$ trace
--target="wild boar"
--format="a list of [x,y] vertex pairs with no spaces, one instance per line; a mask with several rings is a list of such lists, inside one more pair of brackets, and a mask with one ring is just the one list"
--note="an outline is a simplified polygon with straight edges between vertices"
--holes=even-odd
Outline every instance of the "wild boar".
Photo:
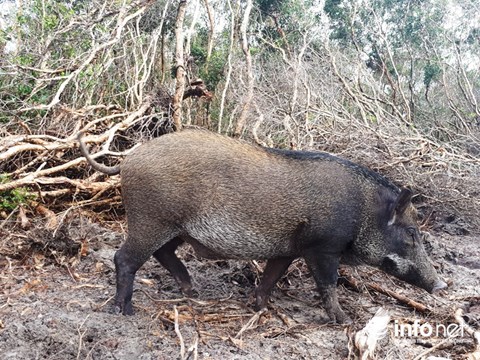
[[116,284],[115,312],[128,315],[133,313],[132,302],[133,283],[136,271],[153,255],[174,277],[185,295],[191,296],[192,286],[188,271],[175,253],[176,247],[185,242],[191,244],[200,256],[216,259],[266,259],[267,263],[260,283],[255,292],[257,309],[265,307],[272,288],[295,258],[304,258],[317,284],[323,306],[332,321],[342,323],[350,321],[339,304],[336,292],[337,269],[343,258],[376,266],[397,277],[431,292],[448,286],[439,277],[425,252],[417,222],[415,209],[411,202],[412,192],[407,189],[400,189],[384,177],[362,166],[323,152],[292,151],[265,148],[202,130],[189,129],[156,138],[138,147],[117,166],[109,167],[94,161],[79,137],[81,151],[93,168],[108,174],[121,173],[121,184],[128,225],[128,239],[115,254]]

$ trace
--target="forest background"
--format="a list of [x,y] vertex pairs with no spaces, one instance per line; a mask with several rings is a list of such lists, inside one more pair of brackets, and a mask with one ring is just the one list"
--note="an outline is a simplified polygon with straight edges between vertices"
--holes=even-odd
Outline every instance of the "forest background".
[[480,164],[480,58],[480,5],[474,0],[451,1],[447,0],[409,1],[392,0],[260,1],[66,1],[35,0],[16,3],[3,2],[0,72],[0,173],[1,215],[4,219],[14,211],[28,212],[28,204],[41,204],[53,212],[64,211],[72,206],[104,206],[118,187],[118,182],[104,180],[86,170],[74,139],[79,129],[91,134],[85,140],[100,152],[97,156],[123,153],[134,144],[183,125],[198,125],[223,134],[251,139],[265,146],[329,151],[359,162],[389,176],[399,184],[410,186],[418,193],[417,203],[427,217],[441,216],[442,220],[467,222],[473,231],[478,228],[480,208],[478,179]]

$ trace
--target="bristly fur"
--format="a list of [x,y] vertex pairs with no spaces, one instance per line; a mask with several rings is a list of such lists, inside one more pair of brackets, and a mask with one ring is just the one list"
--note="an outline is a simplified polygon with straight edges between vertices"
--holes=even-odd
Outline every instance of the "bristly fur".
[[323,161],[331,161],[345,166],[354,171],[365,178],[375,182],[377,184],[385,187],[391,190],[396,194],[400,193],[400,188],[394,184],[388,179],[380,174],[363,166],[348,160],[329,153],[323,152],[304,151],[267,148],[263,148],[268,152],[277,155],[283,156],[292,159],[304,161],[314,161],[318,160]]

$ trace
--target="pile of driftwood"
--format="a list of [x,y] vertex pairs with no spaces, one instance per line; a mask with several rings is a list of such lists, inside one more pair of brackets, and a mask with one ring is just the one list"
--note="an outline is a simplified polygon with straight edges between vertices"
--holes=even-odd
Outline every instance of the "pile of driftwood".
[[[0,208],[0,219],[23,212],[25,207],[35,208],[41,212],[46,208],[53,210],[64,210],[68,208],[89,205],[115,204],[120,202],[118,177],[108,177],[93,171],[87,166],[78,148],[77,136],[79,132],[84,132],[84,140],[95,158],[107,163],[125,155],[133,149],[135,145],[163,133],[176,130],[171,121],[171,96],[160,90],[157,94],[147,97],[141,106],[132,112],[126,112],[114,106],[90,106],[86,108],[73,110],[66,107],[59,107],[49,119],[40,121],[33,126],[19,120],[4,129],[0,141],[0,198],[7,199],[15,196],[15,191],[21,191],[25,201],[19,201],[18,206],[12,212]],[[184,98],[195,97],[210,100],[211,95],[201,80],[197,80],[184,92]]]
[[122,153],[110,150],[116,136],[134,124],[146,109],[142,108],[119,122],[112,125],[115,114],[91,121],[85,122],[80,118],[70,130],[68,135],[63,137],[46,134],[36,134],[28,133],[24,135],[13,135],[5,137],[0,143],[0,161],[2,165],[2,182],[0,186],[0,193],[4,197],[10,196],[9,194],[16,189],[26,190],[38,202],[54,207],[63,206],[82,205],[85,201],[92,202],[97,201],[106,192],[116,188],[118,181],[114,178],[104,177],[97,173],[89,173],[82,165],[85,161],[78,151],[78,143],[76,138],[79,131],[86,131],[85,142],[89,145],[95,147],[95,158],[112,155],[122,155]]

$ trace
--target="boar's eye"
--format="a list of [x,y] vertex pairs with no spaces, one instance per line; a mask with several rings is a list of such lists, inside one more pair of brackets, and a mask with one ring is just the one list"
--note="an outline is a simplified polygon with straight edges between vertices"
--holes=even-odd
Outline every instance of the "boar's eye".
[[413,242],[414,243],[415,243],[417,232],[416,228],[412,227],[408,227],[406,230],[407,235],[411,237]]

